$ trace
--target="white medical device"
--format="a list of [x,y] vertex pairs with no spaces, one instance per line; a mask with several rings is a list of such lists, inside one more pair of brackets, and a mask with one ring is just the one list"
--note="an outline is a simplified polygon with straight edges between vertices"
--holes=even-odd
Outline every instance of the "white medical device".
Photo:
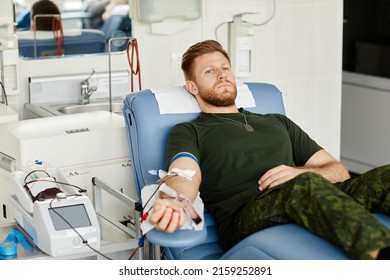
[[69,184],[59,170],[55,169],[47,169],[42,171],[39,170],[28,173],[24,171],[15,171],[11,173],[13,180],[14,193],[11,197],[11,204],[13,208],[15,220],[29,235],[39,249],[51,256],[56,257],[87,252],[100,249],[100,229],[95,210],[90,200],[85,193],[80,193],[76,187]]
[[228,47],[232,65],[232,68],[237,78],[250,76],[252,72],[252,43],[254,32],[254,28],[253,24],[242,20],[242,16],[246,13],[235,15],[233,21],[228,23],[228,33],[229,47]]

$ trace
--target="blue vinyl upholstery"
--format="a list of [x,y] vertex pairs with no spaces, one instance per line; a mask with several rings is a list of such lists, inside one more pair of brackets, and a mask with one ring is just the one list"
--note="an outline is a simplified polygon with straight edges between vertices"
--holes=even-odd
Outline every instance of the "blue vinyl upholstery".
[[[293,223],[271,227],[253,234],[237,244],[227,252],[223,251],[219,245],[216,227],[213,217],[206,211],[205,216],[205,227],[203,231],[181,230],[171,234],[164,233],[153,230],[147,234],[147,238],[151,243],[161,245],[164,258],[181,260],[188,259],[288,259],[318,259],[322,260],[331,259],[348,259],[347,255],[342,250],[298,225]],[[149,90],[145,90],[135,93],[131,93],[126,97],[123,112],[127,130],[129,147],[137,190],[139,193],[143,186],[156,183],[156,176],[149,174],[149,170],[164,169],[165,155],[165,149],[169,132],[174,125],[180,122],[189,121],[197,117],[200,113],[166,114],[161,115],[154,94]],[[245,109],[258,113],[285,113],[281,92],[274,85],[263,83],[246,83],[252,92],[257,107]],[[386,226],[390,228],[390,218],[384,215],[375,214]]]
[[[105,35],[102,31],[93,29],[66,29],[64,32],[64,43],[62,48],[64,55],[91,54],[104,52],[106,43]],[[37,31],[35,36],[37,49],[37,58],[48,56],[56,56],[57,46],[52,31]],[[34,49],[34,35],[33,31],[23,31],[17,33],[19,49],[19,53],[22,57],[29,58],[35,58]]]

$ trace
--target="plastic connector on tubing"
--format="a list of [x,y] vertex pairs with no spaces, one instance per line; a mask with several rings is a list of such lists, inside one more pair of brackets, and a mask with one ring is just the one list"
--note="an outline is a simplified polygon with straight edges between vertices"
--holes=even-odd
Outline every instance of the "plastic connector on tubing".
[[143,221],[147,220],[148,216],[148,213],[144,213],[141,218],[142,222]]

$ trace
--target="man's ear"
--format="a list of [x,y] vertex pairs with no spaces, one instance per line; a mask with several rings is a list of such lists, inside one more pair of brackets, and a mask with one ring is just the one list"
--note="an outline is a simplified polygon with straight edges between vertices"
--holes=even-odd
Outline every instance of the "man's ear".
[[193,95],[196,96],[198,93],[198,89],[196,85],[193,81],[187,80],[185,85],[187,90]]

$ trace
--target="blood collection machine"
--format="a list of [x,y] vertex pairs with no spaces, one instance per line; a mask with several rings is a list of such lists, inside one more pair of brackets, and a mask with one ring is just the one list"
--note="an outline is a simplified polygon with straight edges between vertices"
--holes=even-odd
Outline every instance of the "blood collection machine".
[[49,255],[54,257],[86,252],[100,249],[100,230],[95,210],[85,191],[73,185],[69,184],[59,170],[52,168],[40,169],[27,172],[23,170],[15,171],[11,173],[13,181],[14,193],[11,197],[11,202],[16,222],[26,231],[38,248]]

